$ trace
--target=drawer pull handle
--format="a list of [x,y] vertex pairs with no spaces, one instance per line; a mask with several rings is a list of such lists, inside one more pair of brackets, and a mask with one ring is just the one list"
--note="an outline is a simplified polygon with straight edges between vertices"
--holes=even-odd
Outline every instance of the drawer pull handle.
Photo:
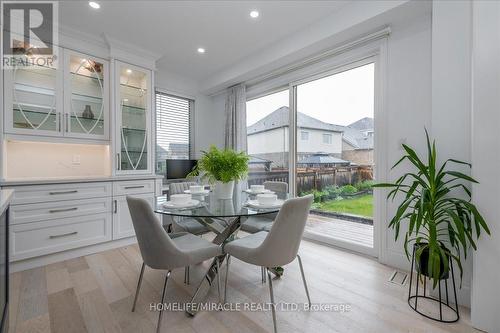
[[72,190],[68,191],[64,191],[54,192],[49,192],[50,195],[54,195],[67,194],[77,193],[79,191],[77,190]]
[[143,185],[139,185],[141,186],[129,186],[123,187],[126,189],[135,189],[142,188],[146,187]]
[[50,235],[49,237],[50,239],[54,239],[67,236],[75,235],[79,232],[75,231],[74,232],[64,233],[66,234],[54,235]]
[[76,207],[72,207],[74,208],[59,209],[55,209],[49,210],[49,213],[56,213],[72,211],[76,211],[78,208]]

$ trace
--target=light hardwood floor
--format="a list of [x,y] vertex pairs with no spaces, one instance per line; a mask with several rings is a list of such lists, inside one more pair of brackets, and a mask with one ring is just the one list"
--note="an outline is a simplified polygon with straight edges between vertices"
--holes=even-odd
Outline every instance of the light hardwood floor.
[[[133,297],[142,260],[137,246],[134,245],[12,274],[10,289],[10,332],[154,332],[158,313],[149,310],[150,303],[159,302],[165,272],[146,269],[136,312],[131,312]],[[407,288],[389,283],[387,279],[393,270],[365,257],[310,242],[304,241],[301,247],[301,253],[313,303],[348,303],[352,309],[348,312],[277,312],[279,332],[433,332],[476,332],[469,325],[469,310],[462,309],[460,322],[453,324],[440,324],[424,318],[412,311],[406,303]],[[270,312],[230,312],[215,311],[200,313],[192,319],[181,312],[165,312],[163,332],[272,332],[272,321]],[[269,302],[268,284],[261,284],[260,269],[233,259],[228,282],[228,300],[232,302]],[[285,276],[274,280],[275,301],[290,302],[305,302],[306,298],[297,261],[285,267]],[[191,285],[183,285],[183,269],[175,270],[169,283],[167,301],[187,302],[205,271],[208,263],[191,267]],[[209,296],[209,300],[215,302],[217,295],[215,285]]]

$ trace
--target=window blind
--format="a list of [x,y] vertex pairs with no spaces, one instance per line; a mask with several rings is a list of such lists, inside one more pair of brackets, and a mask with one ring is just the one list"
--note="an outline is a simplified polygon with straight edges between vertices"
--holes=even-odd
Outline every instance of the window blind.
[[157,163],[166,159],[190,159],[190,121],[191,111],[194,101],[185,98],[174,96],[159,92],[156,92],[156,157]]

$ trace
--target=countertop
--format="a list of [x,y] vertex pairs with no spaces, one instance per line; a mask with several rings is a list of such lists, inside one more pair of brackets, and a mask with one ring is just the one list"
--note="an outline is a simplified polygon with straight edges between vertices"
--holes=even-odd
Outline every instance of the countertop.
[[13,197],[14,190],[13,190],[7,189],[9,190],[0,190],[0,215],[4,213],[11,201]]
[[97,176],[89,177],[74,177],[52,178],[36,178],[16,179],[12,179],[4,180],[0,181],[0,186],[5,187],[13,186],[34,185],[57,184],[71,183],[92,182],[124,181],[129,180],[159,179],[164,177],[160,175],[130,175],[128,176],[105,176],[101,177]]

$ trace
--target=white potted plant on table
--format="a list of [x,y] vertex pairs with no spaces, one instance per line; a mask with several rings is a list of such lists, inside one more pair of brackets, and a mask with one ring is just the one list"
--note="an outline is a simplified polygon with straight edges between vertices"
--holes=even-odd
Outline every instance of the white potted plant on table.
[[215,185],[214,192],[217,198],[222,199],[231,199],[233,194],[234,186],[235,181],[245,179],[248,173],[248,163],[249,157],[243,152],[239,152],[229,149],[220,150],[216,146],[212,145],[208,151],[202,151],[203,155],[195,168],[190,174],[190,176],[200,176],[201,180],[205,180]]

